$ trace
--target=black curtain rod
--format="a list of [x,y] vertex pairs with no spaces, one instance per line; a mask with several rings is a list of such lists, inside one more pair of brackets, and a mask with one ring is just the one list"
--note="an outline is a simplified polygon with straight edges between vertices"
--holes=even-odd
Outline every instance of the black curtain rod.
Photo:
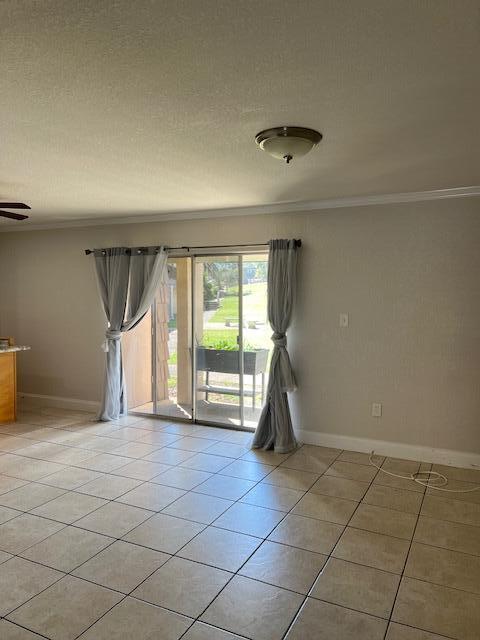
[[[244,247],[258,247],[263,246],[267,247],[269,243],[256,243],[252,244],[241,244],[219,245],[210,245],[188,246],[170,247],[166,246],[165,249],[170,251],[175,250],[185,250],[189,251],[193,249],[219,249],[223,248]],[[295,247],[301,247],[302,243],[301,239],[295,239]],[[95,252],[94,250],[86,249],[84,254],[89,255]]]

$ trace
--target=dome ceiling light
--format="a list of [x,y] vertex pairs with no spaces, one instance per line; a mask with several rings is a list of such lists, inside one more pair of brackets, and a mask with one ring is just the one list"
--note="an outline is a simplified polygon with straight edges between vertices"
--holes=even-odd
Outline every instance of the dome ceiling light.
[[300,157],[305,155],[322,140],[322,134],[315,130],[307,128],[294,126],[279,126],[262,131],[255,136],[255,141],[260,148],[275,158],[284,160],[288,165],[295,158]]

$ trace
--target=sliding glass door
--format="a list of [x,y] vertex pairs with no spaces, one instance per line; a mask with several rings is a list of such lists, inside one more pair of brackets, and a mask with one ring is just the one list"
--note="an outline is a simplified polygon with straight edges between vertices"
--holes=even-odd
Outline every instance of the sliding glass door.
[[270,329],[267,319],[267,253],[239,253],[172,257],[168,260],[168,274],[158,291],[151,311],[138,326],[124,337],[124,356],[130,409],[137,412],[210,424],[255,428],[265,398],[270,354]]

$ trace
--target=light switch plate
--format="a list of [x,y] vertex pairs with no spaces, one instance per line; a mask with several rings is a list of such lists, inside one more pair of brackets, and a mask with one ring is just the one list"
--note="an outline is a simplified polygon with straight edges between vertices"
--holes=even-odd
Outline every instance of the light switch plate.
[[343,328],[345,328],[349,326],[349,317],[348,313],[340,313],[339,320],[339,326]]

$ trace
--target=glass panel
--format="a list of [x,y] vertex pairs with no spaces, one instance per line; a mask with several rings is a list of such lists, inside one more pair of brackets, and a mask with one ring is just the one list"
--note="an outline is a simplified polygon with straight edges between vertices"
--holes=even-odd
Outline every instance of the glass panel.
[[239,318],[239,256],[209,256],[195,258],[194,289],[195,372],[196,420],[237,426],[241,424],[241,389],[239,335],[240,331]]
[[166,277],[155,298],[154,310],[155,361],[154,390],[155,398],[153,410],[159,416],[192,419],[192,380],[191,345],[191,258],[173,258],[168,260]]
[[268,381],[268,372],[272,345],[270,337],[272,332],[267,318],[267,283],[268,253],[260,254],[244,255],[242,261],[242,281],[243,339],[244,361],[244,427],[256,428],[264,402],[266,389]]

